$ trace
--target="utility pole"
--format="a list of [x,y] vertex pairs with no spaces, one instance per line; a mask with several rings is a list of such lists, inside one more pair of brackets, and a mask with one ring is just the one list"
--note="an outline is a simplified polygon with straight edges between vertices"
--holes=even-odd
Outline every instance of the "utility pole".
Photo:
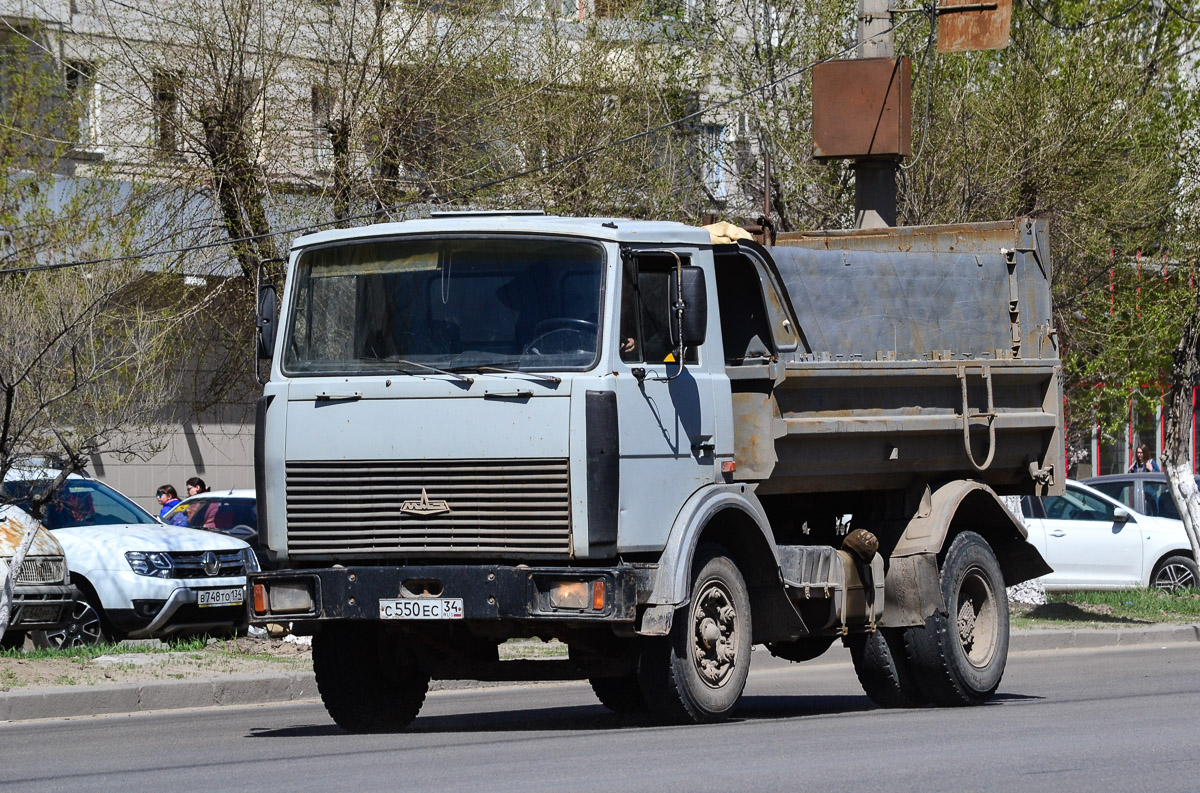
[[[894,226],[897,218],[896,201],[896,175],[899,159],[892,156],[854,159],[856,228],[880,228]],[[891,30],[893,23],[889,0],[858,0],[858,58],[892,58],[894,54],[894,36]]]

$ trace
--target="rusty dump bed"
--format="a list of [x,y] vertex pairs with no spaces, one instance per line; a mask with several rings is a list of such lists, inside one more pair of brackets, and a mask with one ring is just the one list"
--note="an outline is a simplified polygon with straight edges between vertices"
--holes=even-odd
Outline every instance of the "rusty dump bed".
[[806,234],[783,234],[768,252],[800,325],[801,349],[779,355],[783,370],[767,380],[733,366],[738,475],[757,484],[759,494],[908,487],[917,478],[931,483],[964,478],[983,480],[1001,494],[1059,492],[1064,478],[1061,379],[1050,301],[1051,270],[1044,222],[1023,218],[1011,222]]

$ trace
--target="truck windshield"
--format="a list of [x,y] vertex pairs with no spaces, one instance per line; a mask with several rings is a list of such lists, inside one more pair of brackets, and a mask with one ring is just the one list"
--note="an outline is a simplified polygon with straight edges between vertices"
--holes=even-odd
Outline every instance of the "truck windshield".
[[372,240],[315,249],[302,254],[297,266],[284,363],[288,373],[317,374],[352,372],[428,372],[415,363],[458,372],[496,364],[526,369],[578,369],[590,367],[598,358],[598,329],[603,281],[604,249],[595,243],[537,238],[476,238]]

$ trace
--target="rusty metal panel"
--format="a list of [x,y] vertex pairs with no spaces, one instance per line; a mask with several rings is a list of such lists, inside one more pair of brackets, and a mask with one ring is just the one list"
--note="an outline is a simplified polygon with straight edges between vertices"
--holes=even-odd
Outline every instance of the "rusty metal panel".
[[813,70],[813,129],[814,157],[821,158],[908,156],[911,152],[911,61],[907,58],[874,58],[870,59],[837,60],[817,65]]
[[945,53],[1004,48],[1008,46],[1011,24],[1012,0],[991,0],[985,3],[972,3],[959,0],[940,0],[938,19],[938,52]]

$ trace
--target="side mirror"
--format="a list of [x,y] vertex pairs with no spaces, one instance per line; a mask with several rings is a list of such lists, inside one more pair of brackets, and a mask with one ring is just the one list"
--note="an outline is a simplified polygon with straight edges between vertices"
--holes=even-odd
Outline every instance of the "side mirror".
[[275,287],[270,284],[264,284],[259,287],[258,298],[258,305],[256,321],[257,345],[257,355],[259,359],[266,360],[272,357],[275,343],[276,331],[276,321],[278,306],[278,299]]
[[671,278],[670,301],[672,313],[680,295],[685,306],[681,324],[674,313],[670,324],[673,346],[697,346],[705,342],[707,326],[707,294],[703,271],[700,267],[690,265],[681,267],[681,283],[677,283],[675,278]]
[[1125,509],[1119,507],[1115,509],[1113,518],[1115,522],[1123,524],[1130,521],[1132,517],[1131,513]]

